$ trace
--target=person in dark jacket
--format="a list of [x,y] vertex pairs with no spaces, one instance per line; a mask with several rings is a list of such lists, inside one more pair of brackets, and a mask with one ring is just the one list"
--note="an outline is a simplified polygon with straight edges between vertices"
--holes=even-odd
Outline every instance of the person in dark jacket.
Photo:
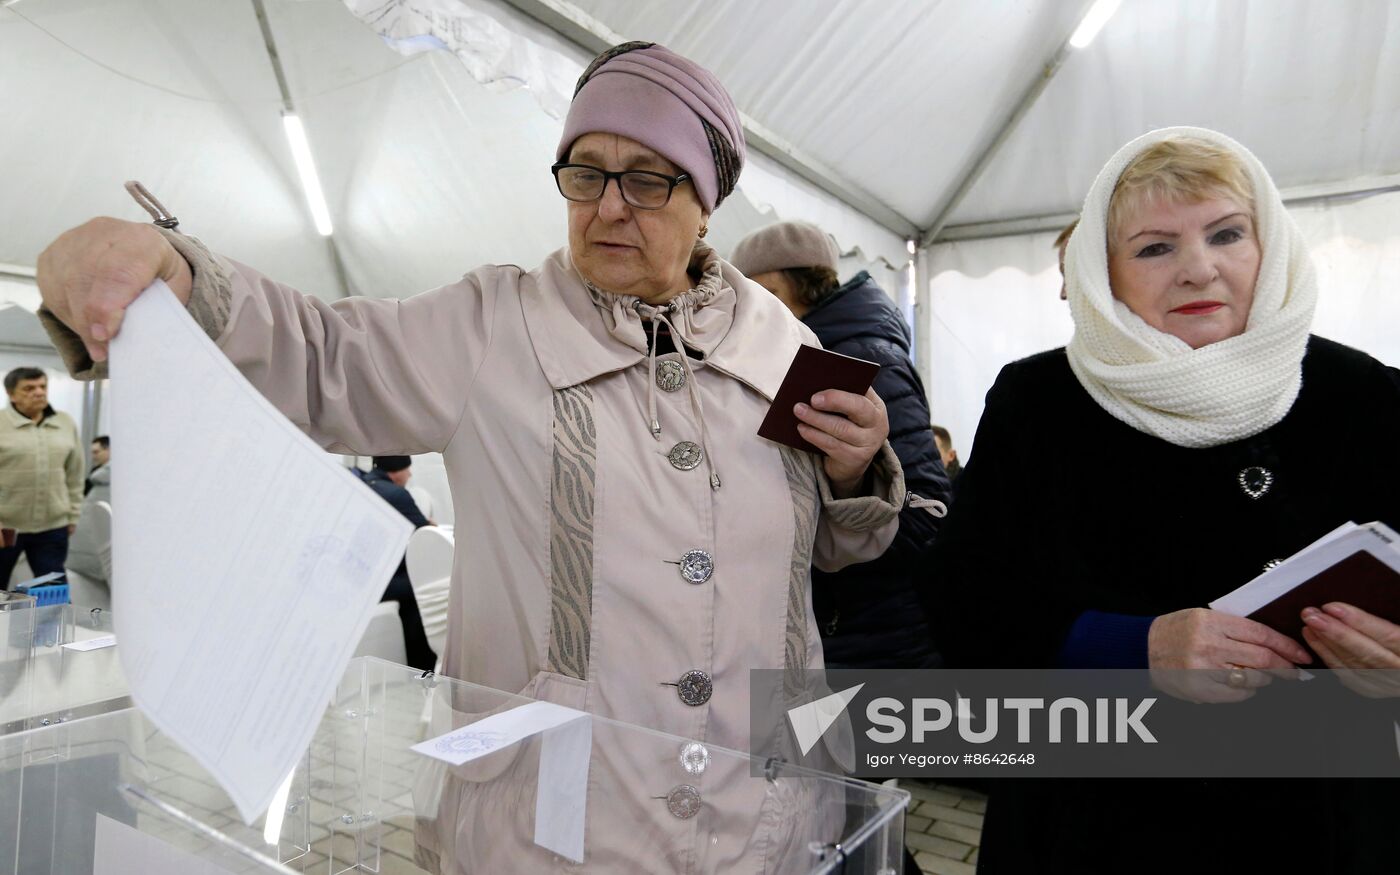
[[[405,638],[406,658],[411,667],[425,671],[434,669],[437,657],[429,644],[407,570],[405,561],[401,561],[380,601],[397,601]],[[416,529],[433,524],[421,511],[406,486],[411,476],[411,456],[375,456],[372,461],[373,467],[369,472],[360,474],[361,478],[369,487],[410,521]]]
[[956,484],[956,480],[962,469],[960,461],[949,430],[945,427],[938,425],[933,425],[932,430],[940,457],[951,483]]
[[[904,469],[908,490],[920,497],[947,503],[951,489],[933,438],[925,390],[910,358],[911,333],[897,307],[864,270],[843,285],[838,282],[838,251],[830,236],[809,222],[782,222],[756,231],[739,242],[732,259],[734,266],[775,294],[816,335],[826,349],[881,365],[873,387],[886,404],[890,425],[889,440]],[[812,570],[814,611],[822,636],[826,665],[832,668],[937,668],[940,661],[913,584],[925,577],[920,565],[937,531],[940,519],[923,509],[910,507],[901,512],[898,536],[881,558],[832,573]]]
[[[1304,638],[1326,665],[1320,666],[1292,639],[1262,624],[1204,607],[1349,520],[1400,525],[1400,373],[1360,352],[1309,334],[1317,283],[1303,239],[1263,166],[1240,145],[1212,131],[1167,128],[1125,145],[1098,176],[1067,250],[1066,276],[1075,332],[1070,345],[1005,366],[990,392],[955,504],[933,550],[929,611],[950,668],[1153,669],[1160,689],[1199,708],[1239,708],[1271,675],[1294,676],[1296,666],[1375,668],[1400,666],[1395,625],[1346,605],[1318,605],[1303,610]],[[1183,779],[999,779],[989,801],[977,870],[983,875],[1056,873],[1301,872],[1352,875],[1395,871],[1400,860],[1400,791],[1394,780]],[[1082,453],[1047,452],[1046,423],[1073,432]],[[1322,841],[1280,839],[1280,831],[1301,818]],[[1346,448],[1320,477],[1315,449],[1323,444]],[[1362,648],[1378,661],[1353,661]]]
[[94,484],[94,478],[98,471],[110,463],[111,453],[110,436],[102,435],[94,438],[90,446],[92,465],[85,480],[84,489],[84,497],[92,491]]

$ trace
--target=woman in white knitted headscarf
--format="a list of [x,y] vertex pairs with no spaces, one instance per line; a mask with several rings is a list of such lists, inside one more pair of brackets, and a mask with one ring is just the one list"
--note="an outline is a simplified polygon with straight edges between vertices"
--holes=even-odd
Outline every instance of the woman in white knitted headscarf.
[[[1400,523],[1400,373],[1362,353],[1308,334],[1319,289],[1306,247],[1266,170],[1245,147],[1211,130],[1174,128],[1149,133],[1125,145],[1098,174],[1068,247],[1064,274],[1075,331],[1069,346],[1007,365],[990,391],[956,504],[936,545],[929,611],[949,664],[964,667],[1201,669],[1157,675],[1165,692],[1195,701],[1237,702],[1300,664],[1400,669],[1400,627],[1344,604],[1317,605],[1303,612],[1301,641],[1248,619],[1219,614],[1203,607],[1348,520]],[[1196,871],[1208,861],[1214,871],[1392,871],[1400,851],[1393,827],[1399,794],[1381,783],[1184,781],[1001,782],[990,803],[979,872],[1144,871]],[[1329,840],[1314,846],[1250,841],[1296,818],[1305,808]],[[1334,451],[1325,473],[1316,464],[1321,446]]]

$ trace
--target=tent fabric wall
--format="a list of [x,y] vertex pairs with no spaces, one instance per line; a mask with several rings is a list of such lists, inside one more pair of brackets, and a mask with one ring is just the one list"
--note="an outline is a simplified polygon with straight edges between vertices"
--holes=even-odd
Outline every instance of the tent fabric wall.
[[[40,294],[34,280],[12,278],[0,275],[0,304],[7,303],[15,303],[31,312],[36,311],[41,302]],[[15,343],[12,339],[0,337],[0,343]]]
[[[1003,364],[1068,342],[1074,329],[1066,304],[1057,297],[1060,284],[1052,233],[935,245],[926,256],[931,307],[921,325],[931,338],[930,402],[932,417],[949,428],[964,459],[970,454],[985,395]],[[1318,271],[1321,290],[1313,332],[1361,349],[1390,365],[1400,367],[1400,192],[1347,201],[1322,202],[1290,210],[1309,242]],[[1092,448],[1075,448],[1073,423],[1045,423],[1046,452],[1092,452]]]
[[[1073,329],[1066,304],[1058,298],[1060,279],[1052,243],[1056,235],[1048,233],[935,245],[926,251],[921,272],[929,286],[930,308],[921,317],[917,328],[928,336],[927,384],[932,420],[948,429],[963,461],[969,457],[985,395],[1003,364],[1068,342]],[[1047,423],[1047,441],[1060,428]]]
[[[1216,128],[1253,147],[1282,187],[1400,172],[1400,5],[1390,0],[1125,0],[1090,48],[1073,53],[952,216],[953,224],[1073,212],[1104,161],[1123,143],[1152,128],[1189,124]],[[611,0],[571,0],[574,5],[625,37],[657,39],[711,67],[732,90],[738,104],[775,133],[858,184],[923,228],[931,225],[954,189],[1089,5],[1087,0],[999,0],[995,2],[889,2],[885,0],[817,0],[783,3],[719,0],[698,4]]]

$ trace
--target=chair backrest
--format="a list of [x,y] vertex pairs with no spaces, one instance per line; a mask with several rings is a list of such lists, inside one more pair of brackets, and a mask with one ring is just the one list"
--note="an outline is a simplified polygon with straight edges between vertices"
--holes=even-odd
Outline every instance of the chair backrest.
[[406,553],[407,569],[429,644],[439,656],[443,653],[447,630],[448,606],[454,547],[453,536],[437,527],[430,526],[417,529],[410,538]]
[[108,502],[90,498],[83,503],[77,528],[69,543],[69,552],[65,563],[72,603],[81,607],[110,609],[112,578],[111,538],[112,510]]
[[420,512],[428,519],[432,519],[434,515],[434,509],[431,494],[427,489],[417,485],[412,485],[405,487],[414,501]]
[[398,604],[395,600],[378,603],[374,608],[370,620],[353,654],[354,657],[365,656],[373,656],[401,665],[406,664],[407,658],[402,624],[398,611]]
[[92,504],[88,515],[91,519],[84,518],[83,524],[91,524],[94,541],[97,547],[99,557],[107,581],[110,587],[112,579],[112,538],[111,534],[112,520],[112,508],[109,502],[103,501],[97,501]]
[[65,565],[68,570],[77,572],[89,579],[105,585],[111,580],[111,535],[112,513],[110,504],[89,496],[82,504],[76,529],[70,539]]

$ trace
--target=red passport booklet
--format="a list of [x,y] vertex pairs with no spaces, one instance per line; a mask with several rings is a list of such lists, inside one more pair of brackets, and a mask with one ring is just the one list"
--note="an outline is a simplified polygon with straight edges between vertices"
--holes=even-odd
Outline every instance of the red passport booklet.
[[797,428],[799,421],[792,410],[798,402],[810,403],[811,397],[822,390],[840,390],[862,395],[870,388],[880,366],[875,363],[810,346],[800,347],[757,433],[761,437],[818,455],[824,455],[821,450],[802,438]]
[[1318,607],[1333,601],[1346,603],[1400,625],[1400,536],[1380,522],[1361,525],[1349,522],[1233,592],[1209,604],[1211,608],[1256,620],[1303,643],[1301,612],[1306,606]]

